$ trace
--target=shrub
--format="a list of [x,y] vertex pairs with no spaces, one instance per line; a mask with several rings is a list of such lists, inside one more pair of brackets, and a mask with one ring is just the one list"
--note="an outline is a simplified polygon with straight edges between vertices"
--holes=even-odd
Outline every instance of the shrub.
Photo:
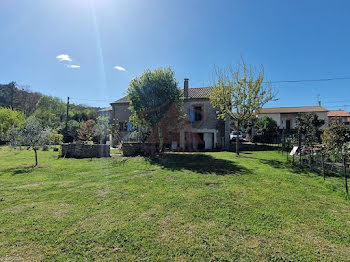
[[61,144],[63,140],[63,135],[61,134],[59,134],[55,132],[54,132],[50,134],[50,140],[52,144],[57,145]]

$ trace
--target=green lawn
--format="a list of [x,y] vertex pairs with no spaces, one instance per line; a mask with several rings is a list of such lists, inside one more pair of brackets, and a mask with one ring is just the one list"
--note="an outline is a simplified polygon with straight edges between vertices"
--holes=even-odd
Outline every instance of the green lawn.
[[87,159],[57,159],[58,152],[39,152],[39,168],[30,168],[34,161],[34,153],[30,151],[14,151],[5,147],[0,147],[0,199],[4,198],[0,203],[0,261],[87,261],[91,260],[150,261],[236,261],[350,261],[350,201],[345,198],[342,178],[329,177],[325,184],[320,176],[300,170],[293,170],[285,163],[285,157],[276,152],[247,152],[237,158],[235,154],[226,152],[198,154],[179,154],[167,155],[153,161],[140,157],[135,158]]

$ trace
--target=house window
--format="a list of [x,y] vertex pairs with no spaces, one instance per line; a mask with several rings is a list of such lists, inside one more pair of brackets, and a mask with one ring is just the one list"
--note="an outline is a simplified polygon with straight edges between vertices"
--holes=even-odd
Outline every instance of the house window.
[[123,121],[124,122],[119,122],[119,131],[127,131],[128,125],[127,127],[127,122]]
[[202,119],[202,106],[194,106],[194,121],[201,121]]

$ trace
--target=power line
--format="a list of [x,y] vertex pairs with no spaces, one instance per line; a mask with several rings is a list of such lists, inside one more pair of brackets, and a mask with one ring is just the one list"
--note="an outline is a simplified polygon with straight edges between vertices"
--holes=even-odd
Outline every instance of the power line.
[[70,97],[71,99],[85,101],[100,102],[111,102],[108,100],[100,100],[88,99],[76,98]]
[[291,83],[308,82],[318,82],[327,81],[344,80],[350,80],[350,77],[336,77],[334,78],[329,78],[313,79],[296,80],[286,80],[274,81],[270,81],[270,83]]

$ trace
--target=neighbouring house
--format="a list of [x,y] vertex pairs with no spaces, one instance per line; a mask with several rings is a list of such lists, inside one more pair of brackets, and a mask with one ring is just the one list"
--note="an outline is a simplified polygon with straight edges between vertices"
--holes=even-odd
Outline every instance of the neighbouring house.
[[350,113],[347,112],[343,110],[330,110],[332,111],[328,111],[328,121],[329,123],[334,122],[339,122],[343,123],[347,125],[350,125]]
[[112,106],[104,108],[103,108],[97,111],[98,116],[107,117],[111,118],[112,116]]
[[281,130],[285,129],[286,130],[292,130],[296,129],[296,117],[301,113],[315,113],[319,119],[324,121],[326,124],[328,121],[328,115],[327,117],[328,110],[320,105],[316,106],[312,106],[294,107],[288,107],[268,108],[264,108],[260,109],[257,113],[257,117],[260,118],[264,116],[270,117],[274,119]]
[[[217,118],[216,109],[213,108],[209,100],[209,96],[212,89],[211,87],[195,88],[189,88],[189,83],[188,79],[184,79],[184,88],[182,91],[184,101],[182,110],[186,117],[184,125],[178,132],[177,134],[172,134],[168,143],[173,149],[186,150],[209,150],[222,148],[227,149],[229,148],[230,138],[229,140],[230,126],[229,119],[221,120]],[[111,103],[112,109],[112,117],[119,128],[119,134],[121,141],[128,141],[133,130],[132,122],[129,119],[131,112],[129,108],[129,101],[127,96],[122,98]]]

